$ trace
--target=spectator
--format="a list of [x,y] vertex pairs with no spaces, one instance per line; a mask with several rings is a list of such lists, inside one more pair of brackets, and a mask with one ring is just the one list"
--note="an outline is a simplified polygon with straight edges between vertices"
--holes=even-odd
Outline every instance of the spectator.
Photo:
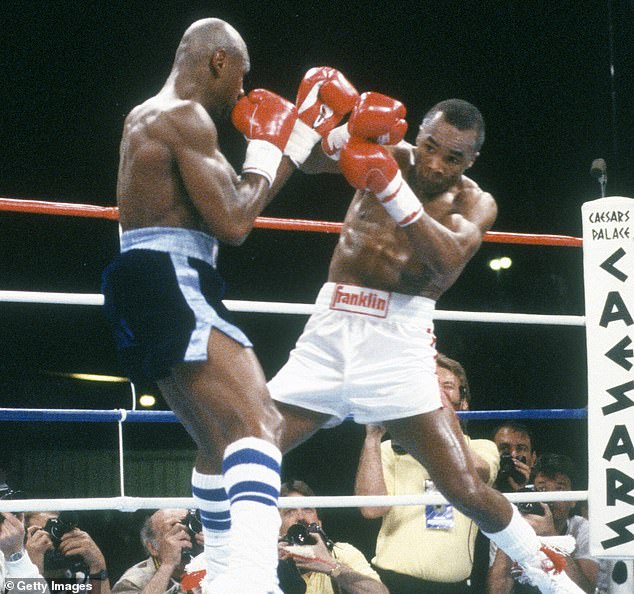
[[[553,502],[546,504],[536,504],[540,514],[526,513],[526,517],[540,537],[548,537],[569,535],[575,538],[576,544],[567,562],[565,572],[585,592],[593,592],[597,584],[599,563],[591,557],[589,550],[589,521],[581,516],[571,515],[575,502]],[[558,454],[544,454],[533,467],[534,489],[541,492],[568,491],[572,489],[576,479],[575,463],[567,456]],[[489,570],[488,585],[490,594],[504,594],[536,591],[528,586],[520,586],[522,579],[521,572],[517,575],[513,568],[513,564],[507,555],[497,549],[493,563]],[[515,584],[514,575],[520,583]]]
[[174,594],[180,591],[180,579],[190,558],[189,553],[197,542],[202,548],[203,541],[202,532],[196,534],[193,542],[187,527],[182,523],[188,514],[187,509],[161,509],[147,518],[141,530],[141,540],[150,557],[129,568],[115,584],[112,590],[112,594],[131,594],[135,593],[150,594]]
[[[6,578],[37,578],[42,579],[37,567],[26,553],[24,546],[25,529],[22,514],[15,514],[7,512],[0,512],[0,592],[4,592]],[[39,593],[44,589],[38,589]]]
[[92,584],[91,591],[106,594],[110,594],[110,585],[105,558],[99,547],[88,533],[77,526],[77,515],[73,512],[50,512],[30,512],[25,514],[26,540],[26,549],[29,556],[40,572],[47,580],[59,578],[72,578],[78,581]]
[[[509,421],[500,425],[494,430],[493,439],[501,456],[500,470],[495,485],[501,492],[515,492],[527,485],[530,479],[531,470],[536,461],[536,455],[531,432],[525,425],[513,421]],[[508,463],[503,462],[506,458]]]
[[[528,427],[521,423],[513,421],[507,421],[497,426],[494,430],[492,435],[500,456],[500,468],[494,486],[502,492],[515,492],[526,487],[529,482],[532,468],[536,459],[536,453],[532,434]],[[474,554],[473,569],[471,575],[471,587],[474,592],[484,592],[486,588],[488,569],[492,560],[490,552],[490,540],[480,531],[476,539]]]
[[[360,508],[365,518],[382,518],[373,564],[390,591],[396,594],[429,594],[469,592],[467,580],[471,571],[475,538],[478,530],[474,522],[449,505],[442,506],[427,505],[424,513],[416,506],[372,507]],[[384,432],[382,427],[369,425],[366,429],[366,437],[360,458],[355,487],[357,495],[408,495],[433,491],[434,487],[425,468],[391,440],[380,442]],[[470,397],[466,375],[460,363],[439,354],[437,361],[437,373],[443,399],[456,410],[468,410]],[[494,443],[488,440],[472,440],[465,435],[477,473],[491,486],[497,474],[499,456]]]
[[[344,542],[330,542],[321,528],[321,522],[315,508],[304,508],[280,509],[281,521],[279,554],[281,566],[287,559],[292,559],[304,581],[306,594],[332,594],[336,592],[350,594],[390,594],[361,552],[352,545]],[[288,534],[289,528],[298,524],[316,531],[309,534],[317,543],[302,545],[300,550],[284,539]],[[314,496],[312,489],[303,481],[293,480],[282,484],[280,496]],[[283,579],[281,584],[285,594],[291,593]]]

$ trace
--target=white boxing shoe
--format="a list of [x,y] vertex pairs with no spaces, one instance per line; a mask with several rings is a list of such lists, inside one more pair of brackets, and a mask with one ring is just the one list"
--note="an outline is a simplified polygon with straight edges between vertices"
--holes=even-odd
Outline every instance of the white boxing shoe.
[[551,547],[545,544],[540,549],[539,556],[535,558],[533,562],[519,564],[519,572],[514,575],[518,582],[536,586],[542,594],[583,594],[583,590],[573,582],[565,572],[566,560],[566,554],[557,547]]

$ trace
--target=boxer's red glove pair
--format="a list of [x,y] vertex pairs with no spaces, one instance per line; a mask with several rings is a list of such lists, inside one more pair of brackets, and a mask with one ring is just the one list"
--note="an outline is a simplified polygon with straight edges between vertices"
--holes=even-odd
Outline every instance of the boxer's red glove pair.
[[[273,93],[260,89],[254,91],[239,101],[232,114],[234,125],[250,140],[243,170],[262,174],[272,183],[283,152],[298,166],[306,160],[316,143],[322,140],[322,148],[331,158],[340,159],[340,169],[350,184],[356,188],[373,192],[396,222],[402,226],[410,225],[422,216],[423,210],[420,202],[403,179],[396,161],[381,144],[396,144],[402,140],[407,129],[405,106],[399,101],[378,93],[368,92],[360,96],[356,90],[339,71],[328,67],[316,67],[308,71],[300,84],[296,99],[296,107]],[[348,123],[338,128],[334,128],[349,112],[350,116]]]
[[356,90],[338,70],[327,67],[317,67],[309,70],[300,84],[295,105],[269,91],[256,89],[240,100],[232,112],[232,120],[235,126],[249,141],[243,172],[261,173],[272,183],[283,152],[299,167],[306,159],[315,145],[327,134],[352,110],[359,96]]
[[[406,226],[421,218],[423,211],[421,203],[404,181],[395,159],[381,144],[396,144],[402,140],[407,130],[406,109],[401,102],[379,93],[369,92],[359,96],[356,90],[339,72],[331,68],[320,67],[309,70],[300,86],[297,97],[298,118],[286,148],[285,153],[298,165],[302,164],[321,137],[323,151],[334,160],[340,159],[339,167],[350,184],[357,189],[370,190],[375,194],[392,218],[401,226]],[[350,111],[348,123],[335,129],[336,124]]]
[[405,120],[406,110],[402,103],[392,98],[378,93],[369,92],[363,94],[353,109],[347,124],[332,131],[322,144],[325,152],[335,159],[339,158],[339,167],[349,183],[359,190],[370,191],[377,197],[388,213],[401,226],[408,226],[423,216],[422,204],[403,179],[397,162],[383,144],[396,144],[402,140],[407,130],[407,124]]

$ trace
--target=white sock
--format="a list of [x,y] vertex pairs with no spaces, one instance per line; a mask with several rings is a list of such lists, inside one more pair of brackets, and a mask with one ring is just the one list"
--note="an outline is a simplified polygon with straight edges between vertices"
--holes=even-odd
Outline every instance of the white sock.
[[535,559],[539,552],[541,544],[533,529],[521,515],[515,505],[513,505],[513,514],[510,522],[507,527],[500,531],[492,533],[482,532],[501,549],[513,560],[520,563],[525,563]]
[[206,580],[211,580],[225,569],[228,563],[230,532],[231,525],[229,500],[223,485],[223,475],[213,475],[203,474],[194,469],[192,475],[192,493],[200,513],[203,526],[204,544],[204,556],[206,563]]
[[231,530],[229,568],[228,572],[240,577],[243,583],[258,584],[270,588],[276,583],[278,558],[277,543],[281,521],[277,505],[280,487],[280,475],[281,453],[275,445],[256,437],[247,437],[239,440],[229,445],[225,451],[223,465],[224,485],[231,504]]

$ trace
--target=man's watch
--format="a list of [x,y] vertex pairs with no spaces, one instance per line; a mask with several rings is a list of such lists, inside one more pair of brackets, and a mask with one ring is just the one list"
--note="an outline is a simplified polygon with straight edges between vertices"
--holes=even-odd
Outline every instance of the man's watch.
[[5,559],[9,562],[16,562],[22,559],[25,553],[24,549],[14,553],[9,556]]
[[335,579],[339,577],[343,571],[343,565],[340,561],[336,561],[335,565],[332,568],[328,574],[328,576]]
[[108,579],[108,574],[107,569],[103,569],[97,573],[89,575],[89,580],[93,580],[102,581]]

